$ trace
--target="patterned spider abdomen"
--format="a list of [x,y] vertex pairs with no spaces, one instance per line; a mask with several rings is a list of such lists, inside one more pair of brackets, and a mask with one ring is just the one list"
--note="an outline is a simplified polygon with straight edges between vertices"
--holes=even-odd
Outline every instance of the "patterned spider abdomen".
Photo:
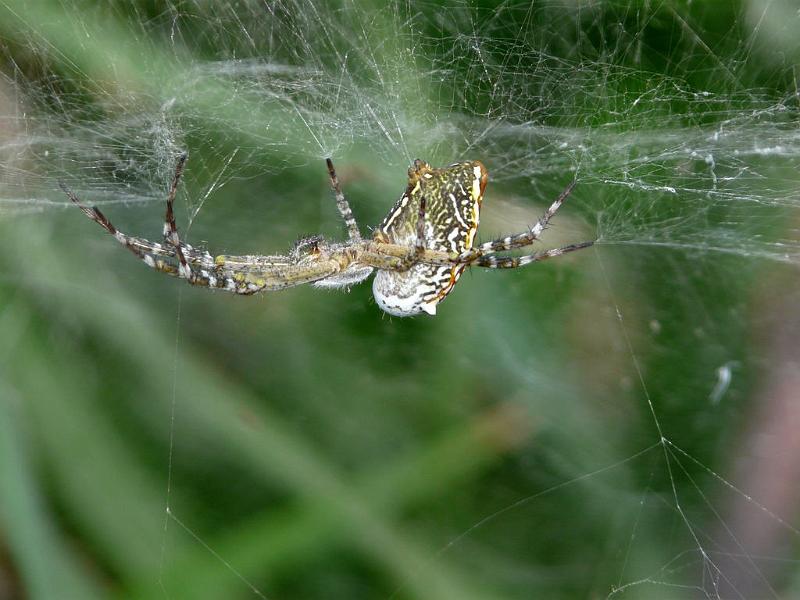
[[[406,246],[413,250],[417,239],[417,225],[421,198],[425,197],[425,214],[424,240],[426,249],[458,254],[471,248],[478,228],[480,207],[488,176],[486,169],[480,161],[457,163],[441,169],[433,169],[425,161],[417,160],[409,170],[409,180],[407,189],[373,234],[376,241]],[[424,312],[434,316],[437,304],[451,291],[466,267],[464,264],[444,265],[414,264],[406,271],[378,270],[373,283],[373,294],[380,309],[396,316],[410,316]]]

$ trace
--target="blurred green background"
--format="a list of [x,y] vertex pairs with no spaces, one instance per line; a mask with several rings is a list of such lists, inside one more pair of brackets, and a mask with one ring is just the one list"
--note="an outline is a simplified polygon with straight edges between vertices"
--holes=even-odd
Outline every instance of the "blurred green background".
[[[64,0],[0,3],[0,598],[482,598],[787,598],[800,593],[798,510],[800,503],[800,356],[798,71],[800,16],[792,2],[374,2],[91,2]],[[378,223],[404,189],[407,165],[417,156],[437,165],[481,159],[490,171],[480,239],[524,230],[574,177],[579,184],[537,249],[598,238],[595,248],[518,271],[470,271],[433,318],[396,319],[379,312],[365,283],[344,294],[305,287],[246,299],[195,289],[146,269],[73,208],[56,187],[63,180],[125,232],[157,240],[174,157],[184,149],[191,154],[179,201],[179,225],[193,244],[206,244],[212,253],[279,253],[310,232],[344,239],[322,159],[331,155],[363,232]]]

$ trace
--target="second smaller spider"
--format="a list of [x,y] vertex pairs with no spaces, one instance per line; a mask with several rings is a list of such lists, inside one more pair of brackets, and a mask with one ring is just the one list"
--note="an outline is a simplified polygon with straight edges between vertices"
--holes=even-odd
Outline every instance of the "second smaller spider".
[[363,239],[349,205],[343,194],[332,161],[327,159],[327,166],[338,209],[348,231],[348,241],[331,243],[320,236],[299,239],[287,255],[213,255],[181,241],[175,222],[173,204],[187,157],[185,153],[179,156],[167,198],[162,243],[120,233],[97,207],[86,207],[63,183],[62,188],[73,203],[149,267],[186,280],[191,284],[246,295],[311,283],[319,287],[346,287],[364,280],[376,270],[372,292],[379,307],[390,314],[403,317],[424,313],[435,315],[439,304],[451,291],[466,268],[474,265],[489,268],[515,268],[591,246],[594,242],[589,241],[521,256],[506,256],[497,253],[527,247],[538,239],[573,188],[574,182],[568,186],[534,225],[525,231],[474,246],[488,173],[480,161],[463,162],[437,169],[418,159],[409,169],[407,189],[372,234],[372,239]]

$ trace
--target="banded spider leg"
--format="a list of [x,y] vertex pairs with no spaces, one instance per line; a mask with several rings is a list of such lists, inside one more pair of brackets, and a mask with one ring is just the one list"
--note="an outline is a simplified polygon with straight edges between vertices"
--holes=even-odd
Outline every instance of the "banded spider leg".
[[562,255],[577,250],[591,246],[595,243],[591,241],[568,245],[563,247],[516,257],[500,256],[495,255],[500,251],[508,251],[529,246],[539,239],[551,219],[559,209],[570,194],[575,185],[575,181],[572,181],[538,220],[528,231],[483,243],[476,247],[465,251],[452,260],[456,264],[466,264],[475,265],[487,268],[515,268]]
[[179,155],[166,201],[166,207],[165,222],[163,228],[163,237],[166,243],[170,244],[174,248],[180,264],[179,271],[180,276],[186,279],[191,283],[194,283],[196,277],[185,256],[176,225],[173,207],[179,182],[183,172],[188,155],[185,151]]
[[352,241],[361,241],[361,235],[357,223],[347,200],[344,195],[333,164],[331,158],[326,158],[326,162],[329,174],[331,185],[334,191],[338,210],[343,219],[348,230],[349,239]]
[[168,196],[166,214],[163,230],[165,245],[126,234],[118,230],[96,206],[88,207],[62,182],[58,184],[72,202],[78,206],[89,218],[97,223],[137,257],[141,259],[147,266],[174,276],[187,279],[191,283],[197,285],[209,285],[209,270],[214,268],[213,258],[206,252],[198,251],[180,241],[174,217],[173,205],[177,188],[187,157],[185,153],[179,157]]

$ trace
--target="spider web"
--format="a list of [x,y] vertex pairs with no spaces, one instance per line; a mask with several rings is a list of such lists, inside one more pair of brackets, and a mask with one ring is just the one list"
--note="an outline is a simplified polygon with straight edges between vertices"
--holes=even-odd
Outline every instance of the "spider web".
[[[104,597],[107,585],[130,597],[165,597],[706,598],[780,598],[796,594],[798,558],[798,371],[800,228],[797,8],[783,1],[707,6],[702,3],[526,2],[394,2],[390,3],[238,2],[92,3],[0,2],[0,213],[5,367],[0,372],[8,396],[28,400],[8,411],[44,475],[11,487],[46,500],[28,529],[15,529],[4,514],[10,572],[33,591],[53,585],[26,556],[25,539],[53,548],[52,570],[83,597]],[[219,252],[275,254],[309,231],[343,238],[322,159],[332,156],[363,231],[379,221],[403,189],[406,168],[418,156],[434,165],[480,159],[490,171],[481,238],[521,231],[573,177],[578,185],[543,240],[549,246],[598,238],[596,248],[532,269],[465,277],[434,320],[382,320],[366,285],[339,296],[301,289],[247,301],[177,287],[134,263],[76,212],[56,187],[62,180],[126,232],[156,239],[175,156],[190,153],[181,199],[185,237]],[[70,559],[68,536],[90,560],[91,568]],[[66,384],[73,372],[86,372],[86,389]]]

